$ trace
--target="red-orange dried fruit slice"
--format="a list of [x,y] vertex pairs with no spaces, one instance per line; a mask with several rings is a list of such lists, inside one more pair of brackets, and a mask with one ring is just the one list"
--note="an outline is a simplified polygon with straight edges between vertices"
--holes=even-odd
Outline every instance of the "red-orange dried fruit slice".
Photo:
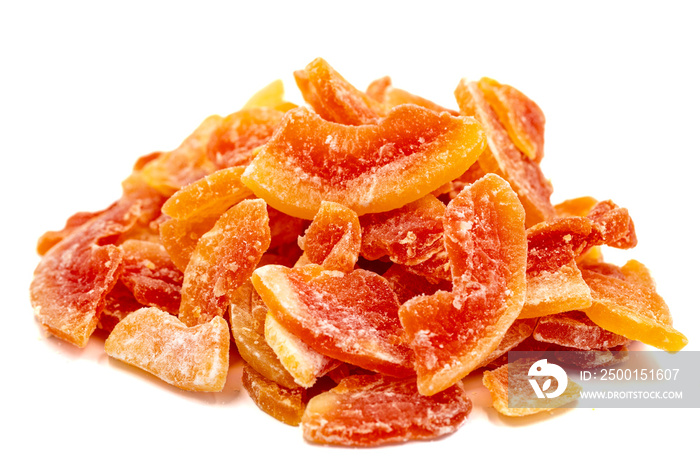
[[386,212],[364,215],[361,220],[362,230],[362,254],[366,259],[373,260],[386,256],[394,263],[410,266],[420,264],[445,251],[443,221],[445,205],[434,196],[430,194],[400,208]]
[[389,375],[399,377],[411,375],[413,366],[411,351],[403,342],[403,333],[398,317],[398,300],[386,281],[379,275],[360,269],[348,274],[326,270],[314,263],[300,268],[289,269],[282,266],[270,265],[257,269],[252,278],[253,284],[276,319],[286,328],[318,352],[339,360]]
[[462,114],[473,116],[483,125],[488,143],[488,147],[479,159],[479,163],[484,171],[500,175],[509,182],[517,194],[525,209],[527,215],[526,224],[530,226],[550,218],[554,215],[554,210],[550,200],[552,189],[550,182],[545,178],[537,162],[523,155],[513,142],[484,95],[477,82],[469,82],[463,79],[456,89],[455,94]]
[[183,277],[182,273],[173,263],[164,247],[157,243],[138,240],[127,240],[119,246],[124,254],[122,271],[120,279],[133,294],[134,298],[143,306],[156,307],[177,316],[181,300],[180,295]]
[[425,277],[412,273],[404,266],[396,264],[392,264],[390,268],[382,275],[388,282],[401,304],[404,303],[410,299],[420,295],[431,295],[440,290],[451,291],[451,282],[445,281],[435,284],[428,281]]
[[493,109],[516,147],[527,157],[536,162],[540,162],[544,155],[544,134],[545,116],[539,106],[521,92],[511,86],[502,84],[490,78],[482,78],[478,83],[478,85],[492,109]]
[[582,311],[571,311],[564,313],[542,317],[539,321],[533,333],[533,337],[538,340],[581,350],[607,349],[629,343],[627,338],[602,329],[592,321]]
[[39,239],[37,243],[37,253],[43,256],[54,246],[67,237],[78,228],[87,222],[104,213],[105,210],[94,212],[77,212],[67,219],[65,226],[62,230],[50,231],[45,232]]
[[347,273],[352,271],[359,256],[361,243],[361,233],[360,222],[356,213],[348,208],[336,203],[324,201],[309,227],[306,231],[304,236],[299,238],[299,244],[309,262],[321,265],[327,270],[336,270]]
[[383,107],[377,102],[353,86],[325,61],[321,58],[317,58],[307,65],[304,70],[295,71],[294,76],[297,84],[304,98],[319,115],[327,121],[349,125],[359,125],[374,124],[383,113]]
[[243,107],[243,109],[257,108],[272,108],[284,112],[297,106],[284,100],[284,86],[282,81],[278,79],[272,82],[255,93],[246,103]]
[[273,208],[268,205],[268,213],[271,232],[271,239],[270,250],[275,251],[280,255],[287,256],[289,252],[293,250],[297,255],[301,255],[302,251],[298,246],[298,238],[303,235],[310,224],[308,220],[293,217]]
[[400,318],[416,356],[415,368],[418,374],[418,388],[422,394],[431,395],[447,388],[476,368],[495,350],[520,312],[525,296],[526,243],[523,208],[507,182],[491,173],[466,189],[447,206],[444,219],[445,243],[450,259],[453,278],[453,293],[440,291],[433,295],[414,298],[403,304],[399,312]]
[[451,110],[441,106],[429,100],[401,89],[393,87],[391,80],[388,76],[374,81],[369,85],[366,94],[373,99],[383,104],[386,110],[404,104],[413,104],[439,112],[448,112],[456,116],[460,114],[457,111]]
[[570,348],[560,347],[554,350],[554,356],[560,363],[583,369],[594,369],[603,367],[607,367],[619,364],[629,359],[629,353],[626,345],[619,345],[621,346],[612,347],[608,349],[602,349],[583,351]]
[[303,107],[286,112],[280,127],[247,168],[242,178],[243,182],[257,195],[279,210],[296,217],[312,219],[323,201],[333,201],[350,208],[360,215],[394,209],[420,198],[460,175],[473,163],[484,148],[485,143],[480,125],[469,117],[454,117],[444,113],[440,114],[412,105],[398,106],[375,125],[349,126],[328,122]]
[[498,345],[481,364],[483,366],[487,366],[497,360],[531,336],[537,324],[538,319],[518,319],[511,325]]
[[586,216],[593,221],[594,229],[594,237],[588,239],[588,244],[604,244],[621,249],[628,249],[637,245],[637,239],[634,224],[627,210],[619,207],[609,200],[597,203]]
[[148,184],[166,196],[170,196],[182,187],[194,182],[215,171],[215,165],[207,158],[207,146],[212,133],[221,125],[223,118],[217,115],[213,115],[204,120],[196,130],[175,150],[162,154],[142,167],[142,171],[144,178]]
[[133,294],[120,280],[115,285],[105,298],[105,304],[103,309],[99,316],[97,325],[97,329],[101,329],[109,334],[114,328],[118,322],[132,312],[140,309],[144,306],[134,298]]
[[493,406],[500,414],[511,417],[531,415],[561,407],[578,399],[581,387],[569,379],[565,391],[559,396],[552,398],[536,398],[527,373],[535,360],[524,359],[503,365],[492,371],[485,371],[483,375],[483,383],[492,395]]
[[210,322],[192,327],[188,327],[174,316],[155,308],[144,308],[130,314],[117,324],[105,343],[105,351],[109,356],[145,370],[168,383],[185,390],[214,392],[221,391],[225,383],[229,365],[229,332],[227,323],[220,317],[213,318]]
[[229,315],[232,334],[241,358],[253,368],[267,379],[287,388],[293,389],[298,387],[293,377],[284,367],[275,353],[265,340],[264,329],[265,318],[269,310],[255,290],[250,279],[233,292],[230,300]]
[[551,315],[588,307],[592,302],[590,290],[584,280],[575,260],[567,262],[551,270],[542,270],[538,271],[528,270],[527,275],[527,293],[525,303],[519,317],[524,319]]
[[239,166],[247,166],[254,157],[255,150],[267,142],[282,119],[284,112],[270,108],[247,108],[226,116],[211,135],[207,145],[207,156],[217,169]]
[[221,216],[212,229],[200,238],[185,271],[182,289],[182,298],[179,316],[182,321],[191,326],[200,323],[206,322],[217,315],[222,316],[229,303],[230,295],[250,277],[270,243],[270,233],[265,202],[259,199],[241,201]]
[[301,388],[287,388],[265,378],[248,365],[244,364],[242,375],[242,384],[255,404],[264,412],[276,419],[289,425],[296,426],[300,424],[306,406],[305,399],[305,390]]
[[556,216],[561,217],[567,217],[572,216],[585,217],[598,202],[595,198],[588,196],[581,197],[566,200],[554,206]]
[[463,174],[459,177],[452,180],[452,184],[451,189],[445,203],[447,203],[456,197],[467,186],[475,182],[479,179],[486,175],[486,173],[477,162],[475,163]]
[[128,198],[123,198],[103,212],[76,228],[46,253],[37,267],[30,288],[30,299],[38,320],[50,333],[80,347],[84,347],[95,329],[107,295],[117,282],[123,255],[122,251],[113,244],[121,234],[133,227],[142,211],[142,203]]
[[286,370],[294,377],[294,382],[303,387],[310,387],[314,385],[317,379],[338,365],[338,362],[314,350],[300,339],[291,333],[268,312],[265,318],[265,325],[264,332],[266,341],[273,350]]
[[632,259],[616,271],[614,266],[606,264],[607,267],[585,268],[582,271],[583,278],[590,287],[593,300],[592,306],[583,310],[594,323],[606,330],[633,340],[637,340],[666,351],[680,351],[687,343],[687,337],[672,327],[672,321],[669,309],[663,299],[656,291],[653,280],[646,266]]
[[378,374],[351,376],[343,379],[338,386],[311,399],[302,418],[302,429],[306,440],[319,443],[349,446],[369,446],[413,440],[434,438],[454,432],[463,424],[471,410],[472,404],[461,385],[457,384],[435,396],[428,397],[417,393],[415,379],[395,380]]

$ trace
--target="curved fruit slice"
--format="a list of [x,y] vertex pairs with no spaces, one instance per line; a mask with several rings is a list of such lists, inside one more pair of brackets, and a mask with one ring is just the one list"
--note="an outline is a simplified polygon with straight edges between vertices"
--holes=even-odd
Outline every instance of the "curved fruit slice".
[[99,316],[97,328],[102,330],[109,334],[114,328],[118,322],[131,313],[144,307],[143,305],[136,300],[130,290],[119,280],[105,298],[105,304],[103,309]]
[[337,203],[324,201],[304,236],[299,238],[299,244],[309,262],[321,265],[327,270],[336,270],[347,273],[352,271],[359,256],[361,241],[361,233],[360,222],[355,212]]
[[221,391],[225,383],[229,365],[229,332],[227,323],[220,317],[213,318],[210,322],[193,327],[188,327],[174,316],[154,308],[144,308],[130,314],[117,324],[105,343],[105,351],[110,356],[142,369],[170,384],[185,390],[196,391]]
[[381,275],[386,279],[402,305],[410,299],[420,295],[431,295],[440,290],[451,290],[452,286],[451,282],[445,281],[435,284],[428,281],[425,277],[412,273],[404,266],[396,264],[392,264],[386,272]]
[[50,249],[64,239],[72,234],[72,232],[87,222],[99,216],[105,212],[105,210],[94,212],[77,212],[68,218],[63,229],[54,231],[47,231],[41,236],[37,242],[37,253],[42,256],[46,254]]
[[538,163],[523,155],[510,138],[508,133],[499,120],[497,114],[489,104],[478,83],[462,80],[456,89],[455,94],[462,114],[473,116],[483,125],[488,143],[488,148],[479,159],[479,163],[484,171],[498,174],[509,182],[517,194],[525,209],[527,216],[527,227],[552,217],[555,213],[550,201],[552,190],[550,182],[545,178]]
[[585,217],[598,202],[595,198],[588,196],[584,196],[582,197],[574,198],[566,200],[554,206],[556,216],[561,217],[578,216]]
[[371,370],[398,377],[411,375],[413,364],[410,349],[403,344],[403,333],[398,317],[398,300],[384,278],[371,272],[359,269],[347,275],[337,271],[328,271],[317,265],[313,264],[299,268],[289,269],[283,266],[269,265],[256,270],[252,278],[253,284],[275,318],[291,332],[321,354]]
[[282,81],[278,79],[272,82],[254,94],[246,103],[243,107],[243,109],[259,108],[272,108],[284,112],[297,106],[284,100],[284,86]]
[[317,379],[339,364],[338,362],[315,351],[301,340],[290,332],[276,320],[269,311],[265,319],[264,335],[267,343],[273,350],[286,370],[294,377],[294,381],[301,386],[307,388],[313,386]]
[[395,107],[379,124],[354,127],[327,122],[307,109],[299,108],[287,112],[277,132],[260,151],[243,175],[242,180],[257,196],[264,199],[275,208],[293,216],[312,220],[324,200],[336,202],[352,209],[359,215],[398,208],[422,197],[465,172],[484,148],[485,141],[479,124],[474,119],[440,114],[412,105]]
[[215,316],[223,315],[230,301],[230,295],[250,277],[270,243],[270,233],[265,202],[259,199],[241,201],[221,216],[212,229],[200,238],[185,271],[182,289],[182,298],[179,314],[180,319],[190,326],[206,322]]
[[606,349],[630,343],[627,338],[602,329],[587,317],[585,313],[578,311],[569,312],[543,317],[539,320],[532,336],[537,340],[576,349],[584,350]]
[[415,353],[419,392],[429,396],[447,388],[479,366],[500,343],[508,329],[521,311],[525,296],[526,243],[523,208],[508,183],[491,173],[464,190],[447,207],[444,218],[445,244],[450,257],[453,279],[453,292],[439,291],[433,295],[414,298],[403,304],[399,312],[401,322],[409,338],[409,344]]
[[95,329],[107,295],[117,282],[123,256],[122,250],[112,244],[121,235],[134,226],[142,213],[143,202],[124,197],[120,201],[74,229],[61,241],[48,250],[35,270],[30,289],[30,300],[38,320],[50,333],[79,347],[84,347]]
[[300,424],[306,405],[304,400],[305,396],[305,391],[301,388],[287,388],[267,379],[258,373],[248,365],[244,364],[241,378],[242,384],[253,401],[262,411],[268,414],[276,419],[289,425],[296,426]]
[[620,269],[605,263],[606,268],[598,267],[582,270],[583,278],[590,287],[593,300],[592,306],[583,310],[594,323],[606,330],[633,340],[637,340],[666,351],[675,352],[683,348],[687,343],[687,337],[673,328],[670,312],[666,304],[656,291],[653,280],[647,268],[639,262],[631,260]]
[[399,105],[408,104],[414,104],[438,112],[448,112],[453,115],[458,116],[458,112],[448,109],[420,96],[412,94],[404,90],[393,87],[391,80],[388,76],[372,81],[368,87],[366,93],[368,96],[380,103],[388,110]]
[[382,106],[364,93],[354,87],[325,61],[321,58],[317,58],[307,65],[305,69],[294,72],[295,80],[304,98],[318,114],[325,120],[346,125],[357,125],[374,124],[383,113]]
[[583,369],[594,369],[616,365],[628,360],[629,356],[627,345],[621,345],[605,349],[601,349],[584,351],[563,347],[558,347],[558,349],[554,349],[554,357],[561,363]]
[[127,240],[119,246],[123,252],[123,266],[120,281],[132,292],[135,299],[144,306],[151,307],[156,307],[177,316],[181,299],[180,295],[183,277],[183,273],[174,265],[164,247],[160,244],[147,241],[135,240]]
[[207,156],[207,147],[209,139],[214,131],[221,125],[223,118],[217,115],[209,116],[176,150],[163,153],[158,157],[146,164],[142,170],[143,176],[148,184],[166,196],[170,196],[182,187],[191,183],[215,171],[215,167]]
[[242,359],[265,378],[289,389],[299,388],[292,376],[284,367],[275,353],[265,340],[264,329],[265,318],[268,312],[267,307],[255,290],[249,279],[232,294],[229,310],[229,316],[233,338]]
[[544,155],[544,133],[545,117],[538,105],[518,90],[511,86],[502,84],[490,78],[482,78],[478,83],[478,85],[492,109],[493,109],[516,147],[527,157],[536,162],[540,162]]
[[481,365],[482,367],[487,366],[507,354],[510,350],[514,348],[531,336],[537,324],[538,319],[518,319],[508,329],[503,338],[495,350],[492,351],[487,358],[482,361]]
[[314,442],[347,446],[368,446],[422,439],[431,439],[454,432],[460,427],[470,413],[472,404],[461,385],[457,384],[435,396],[427,397],[417,393],[415,379],[396,380],[378,374],[345,377],[338,386],[311,399],[308,404],[302,420],[303,435],[306,440]]
[[531,415],[561,407],[576,400],[580,396],[581,387],[569,379],[565,391],[559,396],[552,398],[536,398],[527,372],[535,360],[520,360],[513,363],[505,364],[492,371],[485,371],[483,375],[483,383],[490,392],[494,407],[500,414],[511,417],[515,417]]

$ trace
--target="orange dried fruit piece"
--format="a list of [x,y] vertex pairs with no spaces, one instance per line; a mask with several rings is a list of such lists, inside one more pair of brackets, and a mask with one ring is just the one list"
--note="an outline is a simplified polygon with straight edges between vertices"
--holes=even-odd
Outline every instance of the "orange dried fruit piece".
[[143,306],[159,308],[177,316],[181,299],[180,293],[184,274],[174,265],[162,244],[146,241],[130,239],[125,241],[119,246],[123,252],[123,264],[120,279],[133,294],[134,298]]
[[477,83],[488,103],[497,115],[499,120],[506,130],[510,138],[518,149],[528,158],[540,163],[544,155],[544,136],[545,116],[539,106],[524,94],[511,86],[502,84],[492,78],[483,78]]
[[359,256],[361,243],[361,231],[359,218],[354,211],[337,203],[324,201],[309,227],[306,231],[304,236],[299,238],[299,245],[310,263],[318,264],[329,270],[337,270],[347,273],[352,271]]
[[450,281],[445,281],[435,284],[431,283],[424,277],[410,272],[407,267],[396,264],[392,264],[386,272],[381,275],[386,279],[402,305],[411,298],[422,295],[431,295],[440,290],[449,291],[452,287]]
[[105,210],[94,212],[77,212],[68,218],[63,229],[54,231],[47,231],[41,236],[37,242],[37,253],[42,256],[46,254],[50,249],[66,237],[70,236],[72,232],[87,222],[104,213]]
[[462,114],[475,117],[483,126],[488,142],[488,147],[479,158],[479,164],[484,171],[500,175],[509,182],[517,194],[525,209],[527,216],[526,223],[528,227],[554,216],[554,209],[550,201],[552,190],[551,183],[546,179],[537,162],[522,154],[511,138],[486,98],[478,83],[462,80],[454,92]]
[[387,76],[373,81],[368,87],[366,93],[369,97],[382,104],[386,110],[404,104],[413,104],[439,112],[448,112],[456,116],[460,113],[441,106],[429,100],[401,89],[393,87],[391,79]]
[[602,329],[592,321],[582,311],[572,311],[548,316],[540,318],[532,336],[537,340],[567,347],[583,350],[607,349],[629,343],[627,338]]
[[178,148],[172,151],[163,153],[158,157],[146,164],[142,169],[143,176],[148,184],[166,196],[170,196],[181,188],[214,172],[216,168],[207,156],[207,145],[212,134],[222,123],[223,118],[217,115],[213,115],[204,120],[200,125]]
[[598,202],[595,198],[588,196],[581,197],[568,199],[553,206],[557,217],[571,217],[569,216],[585,217]]
[[128,315],[117,324],[105,342],[105,351],[109,356],[149,372],[164,381],[181,389],[195,391],[217,392],[222,390],[226,380],[229,364],[229,334],[228,325],[221,317],[217,317],[206,323],[192,327],[188,327],[174,316],[155,308],[143,308]]
[[447,207],[444,218],[445,244],[450,258],[453,280],[453,292],[440,291],[430,296],[420,296],[404,303],[399,312],[402,325],[407,332],[409,344],[415,353],[419,392],[425,395],[432,395],[447,388],[479,366],[497,347],[520,312],[525,296],[526,243],[523,208],[507,182],[495,175],[489,174],[461,192]]
[[383,112],[382,106],[367,95],[353,86],[324,60],[321,58],[317,58],[307,65],[305,69],[294,72],[296,82],[306,102],[310,104],[314,111],[324,119],[328,121],[348,125],[358,125],[375,124]]
[[230,300],[229,314],[232,336],[242,359],[265,378],[289,389],[298,388],[293,376],[286,370],[273,350],[266,341],[264,333],[265,318],[268,312],[267,307],[255,290],[250,280],[248,280],[234,291]]
[[487,366],[497,360],[531,336],[537,324],[538,319],[518,319],[509,327],[503,338],[498,345],[496,349],[491,352],[487,358],[483,360],[481,366]]
[[105,298],[105,304],[103,310],[99,315],[99,319],[97,325],[97,329],[101,329],[109,334],[114,328],[118,322],[132,312],[143,308],[143,304],[139,303],[134,297],[132,292],[119,280]]
[[494,409],[504,416],[517,417],[531,415],[561,407],[576,400],[580,396],[581,387],[567,377],[567,386],[563,393],[557,397],[540,399],[535,397],[528,373],[535,360],[528,358],[505,364],[492,371],[485,371],[482,379],[484,384],[491,394]]
[[266,317],[264,330],[265,340],[275,353],[284,367],[294,378],[295,383],[306,388],[313,386],[317,379],[336,367],[339,363],[331,358],[319,353],[290,332],[269,312]]
[[626,344],[606,349],[600,349],[584,351],[571,348],[561,347],[558,349],[554,349],[554,356],[560,363],[583,369],[593,369],[612,366],[627,361],[629,357],[629,353]]
[[396,377],[413,375],[413,364],[411,351],[403,342],[403,333],[398,317],[398,300],[385,279],[369,271],[358,269],[348,274],[326,270],[314,263],[303,267],[291,269],[276,265],[263,266],[255,271],[252,278],[253,284],[274,317],[288,330],[318,352],[338,360]]
[[582,275],[591,290],[593,301],[592,306],[583,310],[594,323],[606,330],[633,340],[637,340],[666,351],[675,352],[683,348],[687,343],[687,337],[673,328],[670,312],[664,300],[656,291],[654,282],[647,268],[638,261],[630,260],[621,269],[606,263],[603,267],[583,268]]
[[230,301],[230,295],[250,277],[270,243],[270,233],[265,202],[259,199],[242,201],[231,208],[219,218],[213,228],[200,238],[185,271],[182,289],[182,298],[179,314],[180,319],[189,326],[206,322],[215,316],[222,316]]
[[243,107],[243,109],[259,108],[272,108],[284,112],[297,106],[284,100],[284,86],[282,81],[278,79],[272,82],[255,93],[246,103]]
[[305,391],[301,388],[287,388],[265,378],[248,365],[244,364],[241,378],[243,386],[255,404],[264,412],[276,419],[288,425],[297,426],[300,424],[306,406],[305,399]]
[[326,121],[303,107],[287,112],[275,135],[263,146],[242,176],[243,182],[259,197],[264,199],[275,208],[295,217],[313,219],[323,200],[332,201],[346,206],[360,215],[394,209],[420,198],[460,175],[473,163],[484,148],[485,142],[479,123],[470,118],[440,114],[412,105],[403,105],[395,108],[375,125],[347,126]]
[[373,446],[410,440],[431,439],[454,432],[464,423],[473,406],[460,383],[434,396],[424,396],[417,392],[415,379],[393,379],[377,374],[351,376],[343,379],[337,387],[314,397],[309,401],[301,422],[304,438],[310,442],[347,446]]
[[123,256],[123,251],[113,244],[119,236],[133,227],[142,211],[142,201],[124,197],[110,207],[74,229],[46,253],[35,270],[30,289],[30,300],[38,320],[50,333],[79,347],[84,347],[96,327],[107,296],[118,280]]

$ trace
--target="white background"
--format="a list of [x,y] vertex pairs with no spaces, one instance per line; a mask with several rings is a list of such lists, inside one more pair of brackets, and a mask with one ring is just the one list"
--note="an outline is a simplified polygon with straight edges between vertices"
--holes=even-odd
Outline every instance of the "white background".
[[175,2],[3,2],[0,7],[0,103],[2,254],[1,423],[0,457],[65,464],[111,463],[238,464],[249,461],[347,464],[371,461],[487,464],[491,462],[643,464],[697,456],[695,410],[571,410],[519,422],[496,415],[478,379],[467,384],[476,406],[460,432],[438,441],[367,450],[320,447],[304,443],[300,430],[277,423],[254,407],[241,387],[236,365],[222,394],[194,395],[174,389],[149,376],[108,359],[98,338],[82,351],[40,332],[28,301],[28,287],[38,259],[34,251],[36,238],[47,229],[59,229],[74,211],[102,209],[120,195],[119,181],[127,176],[136,157],[157,150],[174,149],[207,115],[233,113],[258,89],[276,78],[285,79],[290,100],[300,103],[291,73],[321,55],[360,89],[382,75],[390,75],[397,86],[455,108],[452,93],[460,78],[489,76],[517,87],[539,103],[547,116],[545,174],[554,181],[554,201],[588,194],[630,208],[640,238],[637,249],[607,256],[618,263],[634,257],[648,265],[674,315],[675,326],[691,339],[687,349],[699,350],[698,215],[700,96],[698,13],[692,2],[580,2],[431,2],[416,3],[332,2],[271,4],[198,1],[186,6]]

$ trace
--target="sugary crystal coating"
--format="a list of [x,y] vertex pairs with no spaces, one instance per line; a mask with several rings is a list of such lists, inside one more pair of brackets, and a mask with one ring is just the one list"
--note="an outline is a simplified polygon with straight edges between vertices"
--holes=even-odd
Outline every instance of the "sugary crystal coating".
[[582,311],[571,311],[564,313],[547,316],[540,318],[533,333],[533,337],[538,340],[581,350],[605,349],[629,343],[627,338],[602,329],[592,321]]

